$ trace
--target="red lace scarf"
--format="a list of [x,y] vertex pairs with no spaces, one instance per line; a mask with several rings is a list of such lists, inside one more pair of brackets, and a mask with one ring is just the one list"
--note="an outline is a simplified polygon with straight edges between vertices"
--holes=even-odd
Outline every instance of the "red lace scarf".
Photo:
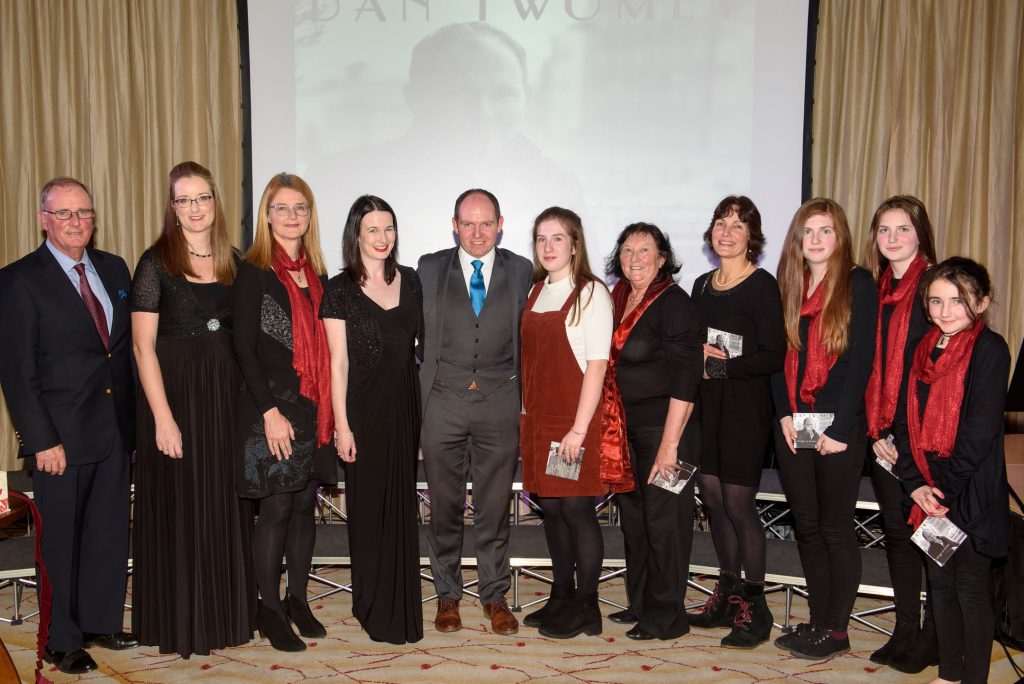
[[[887,267],[879,283],[879,302],[875,341],[876,352],[865,396],[868,433],[874,441],[878,439],[880,431],[891,426],[894,419],[904,367],[904,355],[912,311],[917,302],[916,291],[921,276],[930,264],[919,252],[894,290],[892,286],[893,274],[891,267]],[[889,321],[885,343],[887,368],[883,379],[882,356],[882,332],[883,310],[885,306],[894,306]]]
[[[930,488],[935,485],[930,473],[926,453],[934,453],[940,458],[949,458],[955,445],[967,370],[976,340],[985,327],[980,317],[971,327],[953,335],[942,354],[935,361],[930,356],[942,333],[935,325],[925,335],[915,351],[907,388],[907,418],[911,450],[914,462]],[[930,388],[922,420],[917,387],[918,380],[928,384]],[[908,521],[916,529],[927,516],[915,502]]]

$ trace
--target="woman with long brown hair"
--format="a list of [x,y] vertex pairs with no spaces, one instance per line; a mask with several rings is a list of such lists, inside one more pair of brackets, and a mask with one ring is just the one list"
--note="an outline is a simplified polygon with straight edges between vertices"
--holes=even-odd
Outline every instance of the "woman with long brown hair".
[[133,629],[143,644],[158,646],[161,653],[177,653],[184,657],[247,642],[252,636],[255,590],[252,580],[248,505],[235,496],[233,463],[235,420],[240,384],[232,341],[232,289],[239,261],[230,243],[217,189],[209,170],[192,161],[177,164],[170,172],[162,233],[154,245],[143,253],[135,271],[131,293],[133,346],[143,392],[139,394],[135,500],[133,534]]
[[896,625],[891,639],[869,657],[873,662],[886,665],[903,672],[915,673],[938,661],[934,627],[929,608],[923,629],[920,624],[921,592],[923,569],[922,556],[910,539],[912,531],[906,524],[905,495],[895,470],[898,453],[894,443],[893,425],[907,350],[915,348],[928,327],[917,293],[918,284],[926,270],[936,263],[934,233],[925,207],[915,196],[895,196],[884,200],[874,213],[865,246],[865,265],[875,278],[879,289],[879,306],[875,336],[875,355],[865,397],[871,480],[882,517],[886,553],[894,594]]
[[[864,395],[874,352],[873,340],[877,315],[877,291],[870,273],[854,265],[850,232],[844,210],[832,200],[817,197],[803,204],[794,216],[785,239],[778,274],[788,346],[783,372],[771,377],[778,425],[775,432],[775,449],[783,487],[792,512],[800,557],[809,593],[810,622],[775,640],[776,646],[804,659],[822,659],[849,651],[847,628],[860,577],[861,563],[853,519],[859,483],[865,457]],[[796,423],[816,422],[821,429],[810,443],[798,442]]]
[[[259,501],[259,514],[253,533],[255,572],[262,600],[257,617],[258,626],[276,650],[301,651],[306,646],[291,629],[289,618],[305,638],[323,638],[327,632],[308,607],[306,592],[316,533],[314,510],[318,487],[337,483],[337,453],[333,446],[333,415],[331,407],[328,346],[324,326],[317,316],[326,281],[326,266],[320,249],[317,213],[312,191],[301,177],[283,172],[273,177],[265,188],[257,212],[254,242],[238,272],[235,290],[235,348],[245,387],[239,406],[240,456],[236,483],[240,496]],[[280,598],[281,556],[287,559],[288,585],[284,602]]]
[[[583,632],[594,636],[602,631],[597,592],[603,553],[603,540],[595,512],[596,498],[609,490],[600,480],[599,466],[601,430],[600,405],[612,334],[612,303],[605,285],[591,272],[581,218],[570,210],[551,206],[535,219],[533,230],[534,254],[533,286],[522,317],[521,331],[523,407],[520,434],[524,489],[536,495],[543,514],[545,535],[552,560],[554,577],[551,595],[544,607],[526,616],[523,624],[539,628],[541,635],[556,638],[572,638]],[[547,473],[550,444],[558,442],[557,456],[570,469],[578,468],[575,479]]]

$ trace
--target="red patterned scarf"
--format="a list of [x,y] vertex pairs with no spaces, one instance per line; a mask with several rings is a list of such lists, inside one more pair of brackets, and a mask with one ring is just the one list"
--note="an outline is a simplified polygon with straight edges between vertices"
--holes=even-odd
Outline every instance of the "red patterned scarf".
[[[930,487],[935,486],[927,462],[926,453],[934,453],[940,458],[949,458],[955,445],[967,370],[976,340],[985,327],[980,317],[972,326],[952,336],[938,360],[932,360],[931,353],[943,333],[934,325],[925,335],[915,351],[907,388],[907,414],[911,451],[915,464]],[[916,384],[919,380],[931,385],[922,420]],[[914,504],[908,522],[916,529],[927,516],[918,505]]]
[[673,283],[672,278],[667,277],[650,283],[642,300],[629,314],[624,316],[630,285],[626,280],[618,280],[612,291],[616,328],[613,334],[609,361],[604,381],[601,406],[602,416],[599,474],[602,483],[608,485],[612,492],[619,493],[632,491],[635,487],[634,474],[632,470],[626,434],[626,423],[615,371],[618,359],[633,327],[652,302]]
[[[292,319],[293,355],[293,366],[300,381],[300,394],[317,405],[317,445],[321,446],[330,443],[335,428],[331,398],[329,353],[324,323],[317,317],[323,292],[323,286],[304,250],[297,260],[292,260],[280,245],[275,243],[273,255],[272,268],[288,293]],[[309,300],[304,296],[296,282],[288,272],[300,270],[305,274],[310,296]]]
[[[823,280],[809,298],[806,295],[809,285],[811,275],[805,272],[803,293],[805,297],[801,306],[800,317],[810,318],[806,344],[806,356],[804,374],[799,390],[799,396],[803,403],[814,410],[815,396],[827,382],[828,374],[838,357],[830,353],[823,341],[820,323],[820,315],[823,309],[826,284]],[[787,352],[784,369],[791,412],[798,412],[797,397],[797,378],[799,367],[799,350],[790,348]]]
[[[895,415],[900,385],[903,376],[904,354],[912,310],[917,301],[916,292],[920,278],[929,265],[927,259],[919,252],[896,287],[892,288],[893,274],[891,267],[886,267],[879,284],[879,302],[875,344],[876,351],[865,397],[868,428],[868,434],[875,440],[879,439],[880,431],[892,425]],[[894,306],[889,321],[885,345],[888,368],[884,371],[884,382],[882,363],[882,332],[883,310],[885,306]]]

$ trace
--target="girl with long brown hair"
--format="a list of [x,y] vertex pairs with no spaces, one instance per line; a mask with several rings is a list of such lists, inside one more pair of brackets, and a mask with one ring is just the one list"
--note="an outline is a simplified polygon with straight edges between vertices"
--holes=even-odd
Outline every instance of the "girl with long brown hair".
[[[809,593],[810,623],[776,639],[776,646],[804,659],[822,659],[849,651],[847,628],[859,581],[861,564],[854,523],[855,504],[865,456],[864,394],[874,352],[873,338],[877,313],[877,292],[870,272],[854,266],[850,232],[844,210],[832,200],[817,197],[803,204],[794,216],[786,236],[778,272],[788,347],[783,372],[772,376],[774,403],[779,423],[775,433],[775,447],[782,483],[792,512],[799,551]],[[817,422],[823,429],[799,449],[794,414],[815,414],[800,423]]]
[[[544,607],[526,616],[523,623],[552,638],[570,638],[582,633],[601,634],[601,616],[596,597],[603,553],[603,541],[595,511],[596,498],[608,492],[599,475],[601,427],[600,404],[612,333],[612,303],[605,285],[591,272],[581,220],[573,211],[551,206],[537,217],[533,226],[534,260],[533,286],[522,317],[521,330],[523,407],[520,436],[524,489],[536,495],[543,514],[545,534],[552,560],[554,578],[551,595]],[[551,443],[558,442],[557,456],[569,470],[578,465],[576,479],[546,474]]]
[[885,547],[894,594],[896,625],[891,639],[870,656],[871,661],[913,674],[938,661],[934,627],[929,608],[924,626],[920,626],[922,576],[924,568],[921,555],[910,539],[912,530],[906,525],[904,510],[905,495],[898,478],[893,475],[898,453],[893,440],[893,424],[907,349],[914,349],[928,327],[917,293],[918,284],[926,270],[936,263],[933,230],[925,207],[915,196],[894,196],[883,201],[874,213],[865,245],[865,264],[875,278],[879,288],[879,308],[876,327],[874,361],[865,397],[871,479],[882,516],[885,535]]

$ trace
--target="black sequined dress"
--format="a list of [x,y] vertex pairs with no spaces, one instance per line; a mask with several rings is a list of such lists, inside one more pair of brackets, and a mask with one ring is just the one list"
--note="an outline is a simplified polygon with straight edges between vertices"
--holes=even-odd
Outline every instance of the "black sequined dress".
[[138,390],[138,427],[133,534],[132,628],[143,644],[159,647],[160,653],[201,654],[250,641],[254,627],[256,591],[251,565],[250,506],[235,495],[233,457],[236,452],[235,413],[241,386],[231,336],[231,288],[217,283],[199,284],[168,275],[149,250],[142,255],[133,277],[132,312],[159,313],[156,349],[166,397],[182,438],[183,458],[174,460],[157,451],[154,418],[144,391]]
[[415,476],[420,426],[420,394],[414,352],[415,339],[422,334],[422,290],[415,270],[400,266],[401,282],[400,304],[386,311],[380,307],[344,272],[328,281],[319,316],[345,320],[349,365],[347,393],[347,414],[358,452],[354,463],[345,465],[345,477],[350,549],[352,558],[353,614],[372,639],[398,644],[418,641],[423,637]]

